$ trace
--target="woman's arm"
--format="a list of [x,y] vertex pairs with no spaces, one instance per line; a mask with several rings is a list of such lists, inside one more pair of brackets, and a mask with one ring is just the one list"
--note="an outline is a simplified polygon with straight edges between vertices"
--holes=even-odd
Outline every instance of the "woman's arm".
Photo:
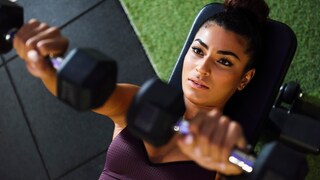
[[54,95],[56,95],[56,81],[57,83],[56,72],[52,65],[44,58],[51,55],[63,55],[67,49],[69,44],[68,39],[61,35],[60,30],[55,27],[50,27],[45,23],[32,19],[28,23],[21,27],[14,37],[13,42],[13,46],[18,54],[26,63],[27,68],[30,73],[34,76],[40,78],[49,91]]
[[[18,55],[25,61],[28,71],[34,76],[40,78],[46,87],[53,95],[57,96],[57,78],[56,71],[49,62],[45,60],[45,56],[56,55],[63,55],[66,51],[68,47],[68,39],[63,36],[58,28],[54,27],[50,27],[45,23],[33,19],[19,29],[13,41],[13,45],[16,50]],[[114,121],[117,130],[123,129],[126,125],[125,118],[128,107],[129,106],[134,95],[135,95],[139,87],[129,84],[118,84],[115,90],[111,96],[102,107],[92,110],[95,112],[110,117]]]
[[107,116],[113,120],[116,126],[117,127],[123,129],[127,124],[125,118],[128,109],[134,96],[137,92],[139,88],[138,86],[131,84],[117,84],[117,85],[113,93],[110,98],[106,101],[104,105],[96,109],[92,110],[97,113],[102,115]]

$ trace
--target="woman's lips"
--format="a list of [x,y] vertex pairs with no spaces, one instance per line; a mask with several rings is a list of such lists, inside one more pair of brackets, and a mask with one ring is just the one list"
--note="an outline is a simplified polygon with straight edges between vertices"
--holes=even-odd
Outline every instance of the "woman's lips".
[[193,87],[199,89],[208,89],[210,88],[206,85],[204,84],[206,83],[196,80],[192,79],[188,79],[189,84]]

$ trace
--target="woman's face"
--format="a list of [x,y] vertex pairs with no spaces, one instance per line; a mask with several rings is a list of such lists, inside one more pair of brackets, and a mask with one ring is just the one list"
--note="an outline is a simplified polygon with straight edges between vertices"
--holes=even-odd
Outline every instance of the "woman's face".
[[186,100],[197,106],[204,107],[216,107],[222,110],[228,100],[237,89],[242,90],[245,86],[250,81],[254,74],[255,70],[253,69],[244,74],[244,70],[249,60],[249,56],[246,52],[247,46],[245,39],[231,31],[225,29],[217,24],[214,24],[207,27],[202,27],[196,35],[194,40],[189,49],[185,57],[182,75],[182,86]]

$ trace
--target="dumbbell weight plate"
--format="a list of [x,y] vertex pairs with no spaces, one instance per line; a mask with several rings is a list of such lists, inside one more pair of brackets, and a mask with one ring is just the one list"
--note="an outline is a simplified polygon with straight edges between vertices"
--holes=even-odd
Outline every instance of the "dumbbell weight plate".
[[93,109],[99,107],[104,104],[109,97],[110,97],[116,86],[117,78],[117,65],[115,61],[105,55],[94,49],[86,48],[76,48],[69,52],[58,70],[57,94],[59,99],[78,110],[86,110]]
[[[174,133],[173,128],[179,119],[184,115],[185,109],[184,101],[182,92],[181,92],[173,87],[166,84],[158,79],[154,78],[149,80],[144,83],[139,91],[134,98],[132,104],[131,104],[127,114],[127,121],[129,130],[136,136],[140,138],[145,140],[151,144],[155,146],[160,146],[166,144],[171,137],[172,137]],[[162,97],[164,93],[166,96]]]
[[3,54],[9,52],[12,48],[12,42],[7,40],[7,35],[11,35],[7,33],[11,33],[13,29],[19,29],[23,24],[23,8],[15,3],[11,2],[12,1],[1,0],[0,3],[0,50],[0,54]]

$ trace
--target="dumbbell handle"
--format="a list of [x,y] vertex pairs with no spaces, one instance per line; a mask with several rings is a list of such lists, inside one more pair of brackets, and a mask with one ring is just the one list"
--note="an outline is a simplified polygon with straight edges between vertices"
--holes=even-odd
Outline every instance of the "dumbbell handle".
[[[229,162],[241,168],[244,172],[249,173],[250,173],[253,171],[253,167],[256,159],[255,157],[244,152],[236,148],[234,149],[233,149],[230,156],[229,157]],[[173,128],[174,131],[179,133],[183,135],[187,135],[190,134],[189,127],[189,122],[186,120],[182,119],[177,122]]]
[[[63,61],[63,58],[59,57],[48,57],[48,58],[52,64],[55,69],[58,70],[60,68]],[[12,41],[14,37],[18,30],[19,29],[13,28],[12,29],[11,28],[5,36],[6,41],[10,42],[11,41]]]

